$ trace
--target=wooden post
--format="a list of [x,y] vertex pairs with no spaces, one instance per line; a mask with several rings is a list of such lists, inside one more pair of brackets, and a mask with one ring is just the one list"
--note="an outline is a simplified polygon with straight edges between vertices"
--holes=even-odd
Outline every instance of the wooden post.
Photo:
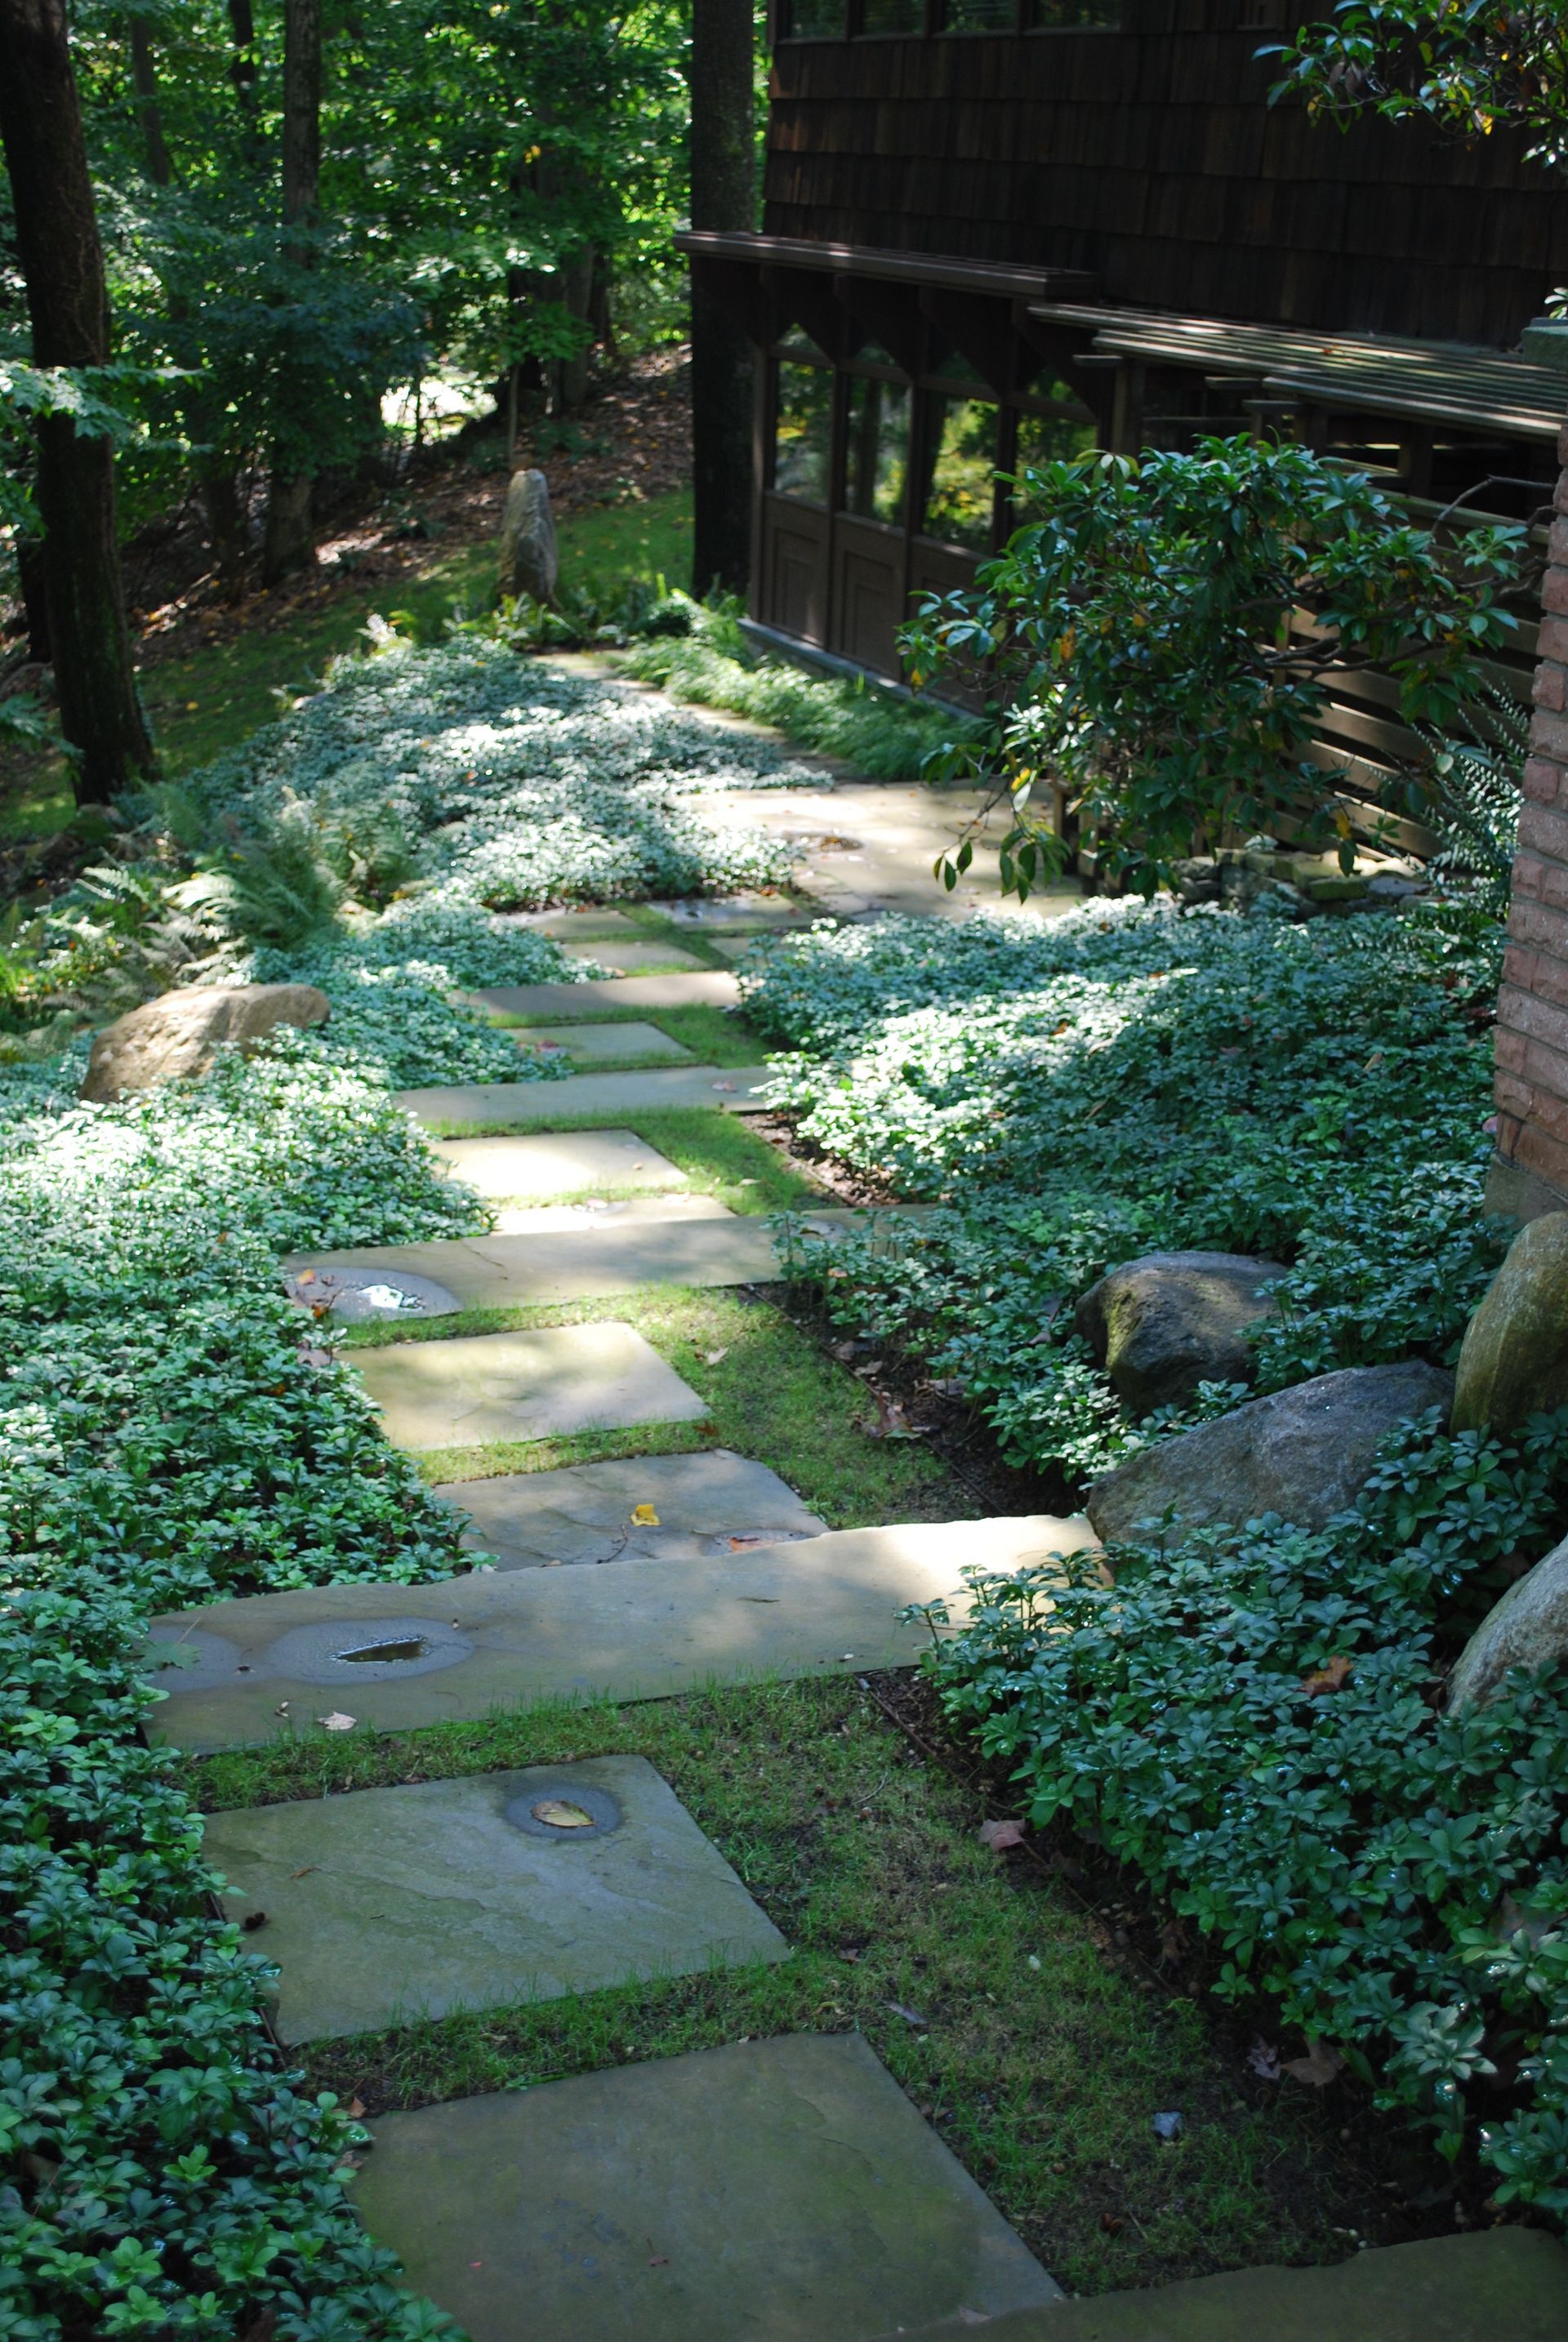
[[[754,371],[753,345],[734,305],[697,267],[693,272],[691,296],[694,506],[693,588],[701,596],[716,584],[730,591],[743,591],[749,575]],[[693,0],[691,65],[691,224],[696,229],[751,231],[755,225],[756,162],[754,119],[754,18],[752,0]]]

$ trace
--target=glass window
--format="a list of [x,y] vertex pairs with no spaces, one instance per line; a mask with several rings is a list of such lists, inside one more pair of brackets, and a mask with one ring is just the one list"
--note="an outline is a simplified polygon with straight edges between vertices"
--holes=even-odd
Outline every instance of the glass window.
[[856,515],[898,526],[903,524],[908,462],[911,394],[907,386],[863,378],[851,378],[848,392],[845,510]]
[[787,0],[785,14],[786,37],[821,40],[838,39],[844,36],[845,24],[844,0]]
[[943,350],[934,360],[930,370],[942,380],[983,387],[984,379],[972,362],[955,350]]
[[814,356],[827,364],[826,355],[802,328],[796,325],[789,328],[780,338],[779,346],[782,352]]
[[924,503],[924,533],[942,541],[984,550],[990,547],[995,474],[998,463],[998,407],[962,398],[932,399],[929,482]]
[[1000,32],[1015,30],[1017,18],[1015,0],[944,0],[944,28],[950,32]]
[[1122,12],[1121,0],[1025,0],[1025,24],[1032,29],[1120,28]]
[[922,35],[924,30],[924,0],[862,0],[860,31],[866,35]]
[[778,380],[774,461],[774,486],[779,494],[814,503],[827,504],[831,472],[834,375],[830,370],[780,361],[777,370]]
[[[1096,450],[1097,430],[1093,421],[1067,416],[1046,416],[1024,412],[1018,415],[1015,469],[1021,475],[1028,469],[1054,462],[1072,461]],[[1021,492],[1013,501],[1025,506],[1029,501]]]

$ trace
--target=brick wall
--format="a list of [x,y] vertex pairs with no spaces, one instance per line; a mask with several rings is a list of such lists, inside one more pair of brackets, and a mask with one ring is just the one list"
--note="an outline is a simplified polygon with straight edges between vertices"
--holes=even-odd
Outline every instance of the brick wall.
[[1513,866],[1508,946],[1499,998],[1495,1053],[1496,1153],[1487,1189],[1488,1207],[1523,1220],[1568,1206],[1568,432],[1566,425],[1559,440],[1560,476],[1544,583],[1530,756],[1525,767],[1518,849]]

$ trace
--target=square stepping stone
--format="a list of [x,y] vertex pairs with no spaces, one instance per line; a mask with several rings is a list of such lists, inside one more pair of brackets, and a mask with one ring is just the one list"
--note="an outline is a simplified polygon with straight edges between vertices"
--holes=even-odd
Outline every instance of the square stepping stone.
[[[709,1685],[914,1666],[930,1642],[925,1628],[901,1621],[904,1606],[948,1601],[955,1623],[969,1615],[962,1571],[1011,1572],[1096,1545],[1086,1519],[1039,1516],[856,1529],[700,1561],[629,1560],[607,1567],[479,1571],[435,1585],[342,1584],[233,1599],[162,1616],[150,1628],[145,1672],[164,1696],[145,1718],[152,1736],[196,1752],[260,1745],[335,1709],[388,1732],[483,1716],[538,1700],[609,1697],[624,1702],[681,1696]],[[373,1663],[351,1655],[375,1646],[383,1654]]]
[[503,1570],[640,1559],[684,1561],[728,1555],[820,1535],[827,1526],[770,1468],[720,1447],[695,1454],[616,1459],[534,1474],[512,1475],[439,1486],[434,1492],[468,1516],[471,1526],[463,1542],[494,1558]]
[[355,2183],[356,2207],[374,2237],[401,2256],[409,2286],[453,2316],[474,2342],[861,2342],[899,2327],[924,2328],[948,2317],[965,2325],[1059,2299],[1059,2290],[858,2035],[799,2035],[719,2048],[383,2117],[371,2126],[375,2145]]
[[769,1111],[763,1093],[775,1076],[766,1065],[739,1069],[685,1066],[617,1073],[574,1075],[561,1081],[434,1086],[395,1093],[404,1109],[425,1127],[449,1133],[474,1124],[506,1123],[517,1128],[606,1113],[624,1117],[644,1109],[697,1106],[743,1113]]
[[673,939],[667,942],[656,938],[622,939],[618,937],[583,946],[580,956],[592,959],[625,976],[652,972],[694,971],[705,966],[707,963],[680,947]]
[[693,1063],[694,1053],[648,1022],[627,1021],[616,1023],[535,1026],[516,1029],[513,1035],[519,1046],[528,1050],[567,1055],[574,1062],[591,1066],[599,1062],[637,1058],[659,1059],[670,1063]]
[[498,925],[519,926],[565,943],[585,943],[596,938],[630,940],[641,936],[645,931],[624,912],[604,906],[586,906],[579,907],[542,911],[495,914]]
[[740,1217],[716,1198],[705,1195],[678,1193],[667,1196],[651,1195],[614,1200],[595,1196],[571,1203],[539,1206],[503,1206],[496,1214],[495,1233],[502,1235],[578,1234],[589,1228],[610,1229],[624,1222],[664,1225],[717,1219],[732,1220]]
[[618,1322],[405,1344],[365,1354],[354,1362],[381,1416],[387,1438],[409,1450],[540,1438],[593,1429],[703,1419],[707,1406],[633,1326]]
[[649,904],[649,908],[658,911],[678,925],[688,925],[706,934],[754,933],[808,926],[819,914],[787,898],[747,891],[727,897],[695,897]]
[[486,1198],[544,1200],[594,1189],[656,1191],[685,1187],[688,1176],[628,1128],[565,1134],[548,1133],[431,1142],[433,1151],[449,1166],[453,1174]]
[[549,1999],[650,1977],[787,1957],[788,1946],[652,1766],[642,1756],[613,1756],[216,1813],[205,1822],[205,1857],[229,1883],[224,1908],[236,1919],[265,1912],[251,1947],[281,1966],[276,2029],[287,2046],[442,2016]]
[[579,982],[490,987],[453,996],[461,1006],[488,1014],[492,1018],[582,1023],[603,1019],[606,1011],[619,1009],[657,1010],[693,1006],[731,1007],[739,1004],[736,978],[725,969],[704,968],[657,975],[628,975]]

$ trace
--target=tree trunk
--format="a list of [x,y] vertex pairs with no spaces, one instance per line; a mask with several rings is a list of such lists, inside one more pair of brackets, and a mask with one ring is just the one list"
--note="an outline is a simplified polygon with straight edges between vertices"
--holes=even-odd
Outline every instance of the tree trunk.
[[[74,785],[79,803],[104,803],[139,775],[155,773],[155,758],[136,695],[117,541],[113,455],[107,438],[80,435],[69,415],[55,415],[38,423],[37,501],[45,531],[42,550],[50,635],[64,735],[75,754]],[[35,363],[43,367],[99,365],[109,358],[106,289],[78,101],[70,58],[64,0],[0,0],[0,131],[13,192],[17,250],[26,287]]]
[[[692,379],[694,460],[694,590],[701,596],[713,588],[743,591],[750,572],[754,355],[749,337],[724,300],[694,275],[692,289]],[[691,68],[691,219],[694,228],[749,231],[755,225],[756,176],[754,116],[754,15],[752,0],[693,0]]]
[[254,165],[258,153],[255,35],[251,0],[228,0],[228,13],[234,52],[229,72],[243,124],[242,147],[247,164]]
[[[308,218],[317,205],[320,169],[320,115],[323,77],[322,0],[285,0],[285,22],[282,158],[283,214],[285,225]],[[295,462],[275,455],[269,493],[263,567],[264,582],[270,586],[294,569],[314,565],[315,554],[311,509],[313,478],[308,470],[295,470]],[[302,268],[309,262],[306,246],[292,246],[289,256]]]
[[172,175],[170,161],[164,133],[147,21],[143,15],[133,15],[129,21],[129,43],[136,107],[143,135],[145,162],[149,178],[158,186],[169,186]]
[[29,660],[41,665],[50,665],[52,657],[48,619],[47,591],[41,543],[35,537],[19,541],[16,545],[16,561],[27,631]]

